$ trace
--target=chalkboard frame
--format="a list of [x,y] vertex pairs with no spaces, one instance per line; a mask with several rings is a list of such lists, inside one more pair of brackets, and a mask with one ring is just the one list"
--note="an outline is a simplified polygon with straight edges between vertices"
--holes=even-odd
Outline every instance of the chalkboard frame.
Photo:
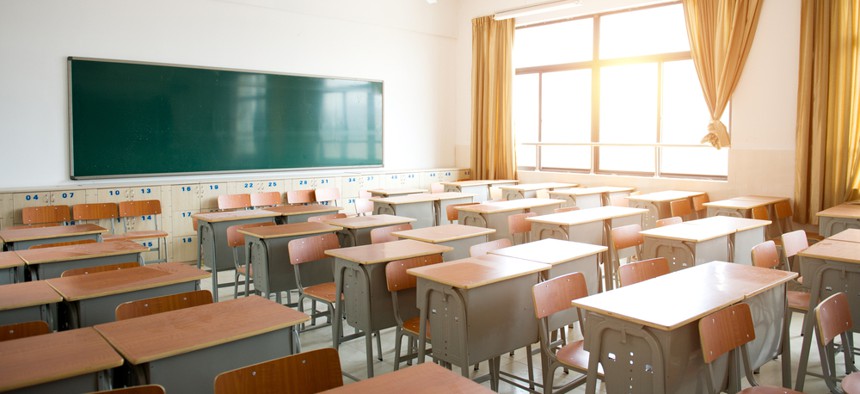
[[[350,168],[379,168],[384,167],[384,122],[384,82],[380,80],[289,73],[265,71],[164,63],[69,56],[67,60],[68,82],[69,162],[69,173],[72,180],[127,178],[146,177],[174,176],[268,172],[291,172],[324,169],[331,170]],[[370,115],[378,118],[377,125],[378,130],[369,130],[368,134],[375,131],[377,139],[369,138],[367,149],[377,152],[370,160],[374,163],[365,163],[358,165],[326,165],[304,166],[279,166],[256,168],[226,169],[185,171],[143,172],[121,172],[105,174],[76,174],[75,161],[83,159],[75,148],[75,112],[73,103],[74,91],[73,63],[78,61],[127,64],[132,65],[165,67],[192,70],[203,70],[254,75],[303,78],[349,82],[354,81],[378,84],[379,100],[378,108]]]

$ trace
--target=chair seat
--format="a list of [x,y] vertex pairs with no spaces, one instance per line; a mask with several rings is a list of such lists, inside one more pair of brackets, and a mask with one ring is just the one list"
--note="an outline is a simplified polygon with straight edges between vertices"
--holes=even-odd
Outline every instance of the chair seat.
[[[418,336],[420,331],[420,320],[417,316],[411,319],[404,321],[403,330],[408,332],[414,335],[414,336]],[[426,336],[429,340],[431,338],[429,322],[428,320],[427,325],[427,329]]]
[[125,239],[143,239],[160,238],[164,238],[168,236],[168,233],[164,231],[154,230],[149,230],[145,231],[135,231],[127,232],[121,235]]
[[860,372],[856,372],[848,375],[844,377],[841,383],[841,387],[845,393],[860,393]]
[[803,394],[797,391],[781,387],[765,386],[756,386],[747,388],[739,392],[739,394]]
[[[588,370],[589,354],[590,353],[583,348],[584,341],[580,340],[578,341],[570,342],[559,350],[556,354],[556,358],[563,364],[571,368],[579,370],[580,372]],[[602,366],[598,364],[598,374],[602,380],[603,370]]]
[[336,286],[334,282],[328,282],[320,284],[306,287],[302,290],[306,295],[332,303],[336,301],[335,295],[336,293]]
[[789,309],[808,311],[809,304],[810,300],[810,293],[798,291],[787,291],[787,297]]

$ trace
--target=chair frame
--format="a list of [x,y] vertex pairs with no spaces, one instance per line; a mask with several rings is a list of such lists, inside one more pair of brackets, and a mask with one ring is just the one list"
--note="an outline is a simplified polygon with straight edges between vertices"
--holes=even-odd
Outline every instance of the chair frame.
[[691,198],[692,209],[697,218],[699,219],[707,217],[707,207],[703,204],[710,202],[709,196],[706,192],[704,194],[693,196]]
[[[855,364],[853,350],[844,351],[846,343],[850,349],[853,324],[847,295],[843,292],[839,292],[830,296],[814,308],[815,324],[815,336],[819,352],[823,378],[827,386],[832,393],[840,393],[844,392],[837,387],[836,366],[835,361],[837,352],[841,350],[844,355],[844,363],[847,374],[857,374],[858,370]],[[836,337],[840,337],[841,343],[837,345],[833,342]]]
[[[619,273],[621,262],[621,258],[627,258],[630,262],[639,261],[644,243],[644,238],[641,234],[642,229],[640,224],[630,224],[613,228],[610,231],[610,260],[607,264],[612,264],[613,280],[616,286],[620,284]],[[632,247],[630,255],[623,252]]]
[[[526,219],[530,217],[537,216],[537,212],[527,212],[523,213],[515,214],[507,216],[508,227],[508,231],[511,237],[512,243],[516,245],[522,244],[530,242],[530,235],[532,223]],[[516,236],[518,234],[522,234],[522,242],[517,243]]]
[[[308,263],[326,260],[333,260],[333,258],[325,254],[325,250],[341,248],[337,234],[330,233],[291,240],[288,244],[289,261],[294,269],[296,284],[299,296],[298,301],[299,312],[304,312],[304,298],[312,300],[312,310],[310,315],[312,319],[311,325],[314,329],[330,325],[334,319],[335,304],[337,295],[330,299],[315,290],[335,287],[333,267],[331,271],[331,281],[306,287],[302,282],[301,266]],[[328,308],[325,314],[328,323],[317,326],[316,320],[322,313],[316,312],[316,301],[324,303]],[[301,331],[311,330],[303,323]]]
[[[418,356],[417,348],[420,334],[417,328],[419,323],[419,312],[405,319],[399,308],[399,298],[403,292],[410,290],[414,293],[417,285],[417,278],[406,273],[407,269],[442,263],[442,256],[437,254],[393,261],[386,264],[385,270],[387,289],[391,292],[394,315],[397,325],[395,329],[394,370],[398,370],[404,357],[409,365],[412,359]],[[401,350],[403,335],[408,337],[408,354],[401,357]],[[429,328],[426,333],[426,341],[430,341]],[[405,323],[414,323],[409,326]]]
[[675,200],[669,202],[670,208],[670,216],[676,216],[681,217],[684,221],[689,220],[694,214],[692,206],[689,199],[681,199]]
[[459,210],[455,208],[457,207],[471,205],[476,205],[480,202],[470,202],[466,203],[458,203],[446,205],[445,209],[446,211],[446,217],[450,224],[452,224],[456,221],[459,222]]
[[252,272],[250,264],[250,250],[246,251],[243,255],[239,255],[239,247],[245,245],[245,241],[244,234],[238,232],[238,230],[257,227],[274,226],[275,222],[259,222],[239,225],[229,226],[226,231],[228,245],[231,249],[233,254],[234,270],[234,298],[238,298],[238,286],[240,275],[244,275],[244,297],[250,295],[250,283],[253,281],[252,276]]
[[[162,212],[161,205],[159,200],[142,200],[138,201],[123,201],[118,204],[119,212],[119,216],[122,221],[125,233],[121,236],[126,239],[156,239],[156,247],[150,247],[150,251],[154,251],[158,252],[158,258],[155,260],[145,261],[145,263],[162,262],[167,261],[168,252],[167,247],[168,243],[167,241],[168,233],[162,230]],[[150,215],[154,224],[154,230],[135,231],[131,231],[133,224],[137,217],[149,217]]]
[[119,220],[119,213],[118,204],[113,202],[109,202],[105,203],[96,203],[78,204],[71,206],[71,212],[72,220],[76,221],[95,221],[108,220],[110,223],[110,234],[115,236],[116,232],[114,223]]

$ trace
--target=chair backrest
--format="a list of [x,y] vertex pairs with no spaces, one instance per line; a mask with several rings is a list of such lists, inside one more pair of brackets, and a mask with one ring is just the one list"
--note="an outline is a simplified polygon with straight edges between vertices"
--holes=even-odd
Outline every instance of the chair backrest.
[[[537,212],[525,212],[527,213],[514,214],[508,216],[508,230],[511,235],[513,243],[516,244],[524,243],[529,241],[529,234],[531,231],[532,223],[526,219],[537,215]],[[516,242],[517,234],[522,234],[522,242]]]
[[683,222],[682,218],[678,216],[674,216],[670,217],[656,220],[656,227],[660,227],[674,224],[678,224]]
[[745,303],[737,303],[706,316],[699,320],[699,334],[704,362],[709,364],[724,354],[745,344],[755,339],[755,332],[749,305]]
[[610,206],[628,207],[629,205],[629,201],[627,197],[619,196],[610,196],[609,201]]
[[693,213],[691,205],[689,199],[682,199],[678,200],[670,201],[670,212],[671,216],[677,216],[683,218],[681,219],[687,218]]
[[252,206],[250,194],[231,194],[219,195],[217,199],[218,210],[225,210],[246,209]]
[[707,216],[707,207],[703,204],[710,202],[708,194],[704,193],[705,194],[698,195],[691,197],[692,203],[692,209],[696,214],[698,218],[702,218]]
[[568,212],[572,211],[576,211],[580,209],[580,207],[576,206],[572,206],[570,207],[566,207],[556,208],[554,211],[554,213]]
[[374,196],[372,194],[370,191],[366,190],[359,190],[359,192],[358,197],[361,198],[368,199]]
[[315,198],[317,202],[324,203],[332,203],[333,205],[337,205],[337,202],[340,198],[340,190],[336,187],[326,187],[324,188],[319,188],[315,190]]
[[150,384],[148,385],[141,385],[122,388],[115,389],[111,390],[99,391],[91,394],[165,394],[165,390],[163,386],[155,384]]
[[94,239],[81,239],[83,240],[68,241],[62,242],[48,243],[33,245],[28,248],[31,249],[37,249],[50,248],[54,247],[75,245],[84,244],[95,243],[98,241]]
[[578,272],[568,274],[559,276],[537,284],[533,286],[532,291],[535,316],[539,319],[544,319],[558,312],[573,308],[571,301],[588,295],[586,282],[583,274]]
[[440,193],[444,192],[445,188],[441,183],[437,182],[433,183],[431,183],[430,188],[430,192],[433,193]]
[[446,206],[446,216],[449,222],[452,223],[455,221],[458,221],[459,211],[455,208],[457,207],[469,205],[473,205],[480,204],[477,202],[472,202],[468,203],[464,203],[450,204]]
[[51,331],[48,325],[45,321],[31,321],[27,322],[15,323],[0,326],[0,342],[10,340],[46,334],[50,333]]
[[111,202],[106,203],[77,204],[71,207],[71,211],[72,219],[76,221],[111,219],[115,219],[119,217],[118,204]]
[[393,232],[411,230],[412,228],[411,223],[405,223],[401,224],[376,228],[372,229],[370,232],[371,243],[373,244],[389,242],[398,240],[399,238],[390,234]]
[[295,239],[288,243],[288,251],[291,265],[296,265],[324,259],[328,257],[324,252],[331,249],[336,249],[340,247],[337,235],[332,233]]
[[809,241],[806,232],[803,230],[796,230],[791,232],[786,233],[781,236],[784,253],[787,258],[791,258],[801,251],[809,247]]
[[783,200],[774,204],[774,207],[777,220],[781,220],[783,219],[792,217],[793,213],[792,212],[792,208],[790,202],[787,200]]
[[764,220],[769,220],[769,216],[767,206],[756,206],[758,207],[753,207],[751,210],[751,216],[753,219]]
[[417,277],[406,273],[408,269],[434,264],[441,263],[442,259],[441,254],[430,255],[394,261],[389,262],[385,267],[386,282],[388,291],[392,293],[409,289],[416,287]]
[[507,238],[501,238],[496,240],[495,240],[477,244],[470,247],[469,251],[471,257],[476,257],[484,255],[491,251],[508,247],[512,246],[512,241]]
[[159,215],[162,213],[160,201],[158,200],[142,200],[140,201],[123,201],[118,204],[119,210],[119,216],[123,218],[148,215]]
[[54,205],[50,206],[26,207],[22,208],[22,223],[27,225],[51,223],[66,223],[71,220],[70,209],[68,205]]
[[269,192],[265,192],[255,193],[250,194],[250,205],[253,207],[257,207],[276,206],[281,204],[282,200],[281,193],[276,191]]
[[638,248],[644,243],[644,238],[641,234],[642,229],[640,224],[632,224],[616,227],[611,229],[610,233],[613,248],[617,251],[631,247]]
[[195,291],[126,302],[117,306],[115,312],[116,320],[122,320],[176,310],[212,303],[212,293],[208,290],[199,290]]
[[300,204],[315,203],[315,194],[314,190],[310,189],[299,190],[287,191],[286,195],[286,199],[288,204]]
[[665,257],[659,257],[621,265],[619,268],[619,278],[621,286],[627,286],[670,273],[668,261]]
[[227,242],[229,246],[233,248],[243,246],[245,242],[244,239],[244,234],[237,232],[239,230],[257,227],[273,226],[276,223],[272,222],[260,222],[258,223],[253,223],[238,225],[229,226],[226,231],[227,237]]
[[850,332],[853,327],[853,323],[850,311],[850,307],[846,293],[839,292],[832,295],[820,303],[814,310],[817,332],[817,340],[822,344],[830,344],[836,336],[846,332]]
[[366,198],[355,198],[354,201],[355,211],[358,216],[363,216],[366,214],[372,214],[374,206],[373,202]]
[[338,213],[334,214],[323,215],[308,217],[307,221],[310,222],[323,222],[327,220],[345,218],[347,217],[347,214],[343,213]]
[[126,269],[140,267],[140,263],[135,261],[127,262],[88,267],[69,269],[61,273],[61,277],[65,277],[90,274],[99,272],[103,272]]
[[334,348],[322,348],[268,361],[221,373],[214,380],[214,394],[274,393],[295,394],[311,394],[342,386],[343,382],[339,354]]
[[775,244],[773,241],[766,241],[754,246],[751,250],[751,258],[754,266],[764,268],[773,268],[779,265],[779,254]]

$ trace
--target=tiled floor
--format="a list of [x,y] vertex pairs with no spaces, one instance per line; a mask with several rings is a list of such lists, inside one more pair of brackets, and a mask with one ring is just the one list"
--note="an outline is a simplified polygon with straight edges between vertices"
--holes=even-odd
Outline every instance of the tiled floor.
[[[341,345],[339,350],[343,371],[360,379],[366,378],[366,357],[364,339],[356,339]],[[374,369],[376,375],[393,371],[394,328],[382,330],[382,351],[383,360],[374,359]],[[332,346],[330,326],[302,333],[300,337],[303,351]],[[797,365],[802,339],[800,335],[802,320],[801,314],[793,314],[790,332],[791,339],[792,385],[796,375]],[[518,349],[513,357],[502,355],[501,370],[523,377],[527,376],[526,350]],[[779,385],[781,381],[781,364],[778,359],[764,365],[756,377],[761,385]],[[822,379],[807,375],[804,393],[828,393],[827,387]],[[820,371],[820,366],[817,349],[813,343],[810,355],[809,369],[813,371]],[[572,371],[569,375],[558,369],[555,376],[555,384],[562,384],[579,376]],[[527,391],[504,382],[500,382],[499,393],[527,393]],[[488,371],[487,362],[482,362],[477,372],[470,370],[470,377],[485,375]],[[222,300],[233,298],[232,289],[221,289],[219,294]],[[536,376],[540,382],[540,362],[539,355],[533,356]],[[222,273],[223,277],[219,276],[219,281],[232,281],[232,273]],[[570,392],[575,393],[586,392],[583,385]],[[211,289],[211,282],[204,280],[201,287]],[[579,329],[569,330],[569,335],[579,336]],[[839,371],[843,371],[841,357],[837,357]],[[345,377],[343,383],[348,384],[352,381]],[[346,334],[351,333],[352,329],[347,327]],[[460,373],[459,368],[453,367],[455,372]],[[489,382],[483,382],[484,386],[489,387]],[[606,392],[601,388],[600,392]]]

